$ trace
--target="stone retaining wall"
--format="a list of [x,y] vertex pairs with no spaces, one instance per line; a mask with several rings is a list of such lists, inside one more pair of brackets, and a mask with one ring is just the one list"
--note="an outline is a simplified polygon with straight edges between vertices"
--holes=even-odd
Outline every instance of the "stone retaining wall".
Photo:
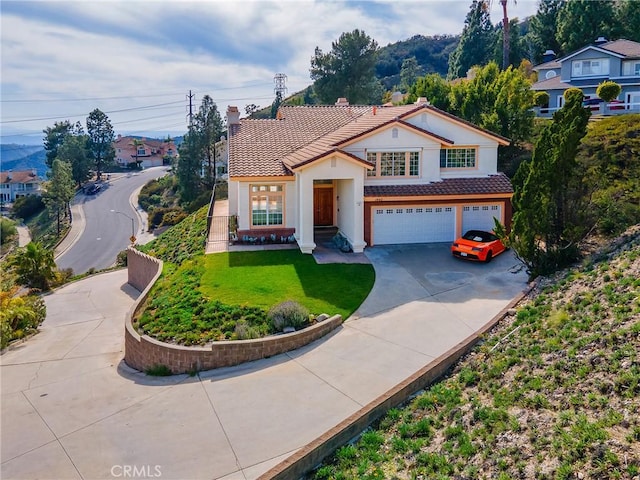
[[129,283],[142,292],[128,313],[125,322],[125,361],[130,367],[143,371],[158,365],[165,365],[175,374],[231,366],[272,356],[296,349],[321,338],[342,324],[342,317],[338,314],[301,331],[258,339],[214,342],[210,347],[188,347],[164,343],[145,335],[140,335],[132,325],[132,319],[146,299],[149,291],[162,271],[162,262],[130,247],[127,252]]

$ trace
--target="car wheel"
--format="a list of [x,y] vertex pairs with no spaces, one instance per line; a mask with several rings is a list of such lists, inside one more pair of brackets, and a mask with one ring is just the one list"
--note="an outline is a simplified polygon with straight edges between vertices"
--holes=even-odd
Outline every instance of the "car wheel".
[[486,257],[485,262],[488,263],[492,260],[492,253],[493,252],[489,251]]

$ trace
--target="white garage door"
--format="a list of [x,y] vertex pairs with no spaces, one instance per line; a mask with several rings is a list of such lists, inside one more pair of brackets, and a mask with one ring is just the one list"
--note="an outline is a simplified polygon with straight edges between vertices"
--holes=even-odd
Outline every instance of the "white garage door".
[[455,235],[455,207],[398,206],[396,207],[373,208],[373,245],[442,242],[448,242],[453,240]]
[[494,217],[501,221],[501,206],[496,204],[491,204],[489,205],[484,205],[464,206],[462,214],[462,229],[463,233],[469,230],[477,230],[492,231],[495,225],[494,221]]

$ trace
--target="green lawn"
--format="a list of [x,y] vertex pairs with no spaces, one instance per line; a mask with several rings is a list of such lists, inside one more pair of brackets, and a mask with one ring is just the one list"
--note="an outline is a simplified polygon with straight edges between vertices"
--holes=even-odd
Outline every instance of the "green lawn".
[[201,280],[200,289],[206,297],[231,305],[241,305],[262,307],[266,309],[282,301],[295,300],[308,308],[311,313],[341,314],[345,319],[354,312],[367,296],[374,283],[374,270],[371,265],[355,264],[316,264],[312,255],[305,255],[297,250],[286,250],[242,252],[231,252],[205,256],[205,272]]
[[185,345],[203,345],[211,341],[256,338],[275,333],[266,313],[271,307],[286,300],[293,300],[305,306],[311,314],[340,314],[346,319],[363,301],[373,286],[374,272],[372,265],[355,265],[339,264],[317,265],[311,255],[303,255],[297,250],[278,251],[240,252],[193,256],[177,265],[169,261],[164,266],[163,274],[152,289],[143,309],[134,322],[139,331],[162,341]]

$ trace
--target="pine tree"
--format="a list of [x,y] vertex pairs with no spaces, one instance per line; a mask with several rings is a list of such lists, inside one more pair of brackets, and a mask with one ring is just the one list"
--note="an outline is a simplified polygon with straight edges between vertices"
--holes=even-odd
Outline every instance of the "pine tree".
[[561,46],[563,52],[567,54],[592,43],[600,36],[607,38],[617,36],[619,28],[611,20],[615,18],[614,11],[614,2],[610,0],[595,1],[587,0],[571,0],[566,3],[559,14],[557,30],[557,40]]
[[488,3],[484,0],[473,0],[470,10],[465,20],[465,25],[459,43],[454,52],[450,55],[448,78],[458,78],[465,77],[469,69],[476,65],[484,65],[488,63],[492,57],[494,49],[496,36],[494,28],[491,22]]
[[515,251],[527,266],[531,276],[549,273],[567,265],[576,259],[578,254],[577,242],[584,233],[580,218],[586,210],[582,202],[582,175],[576,157],[581,140],[586,134],[590,112],[582,106],[582,90],[572,88],[565,91],[565,106],[554,114],[552,123],[545,127],[535,146],[532,160],[522,164],[514,177],[515,192],[513,197],[514,213],[510,241]]

